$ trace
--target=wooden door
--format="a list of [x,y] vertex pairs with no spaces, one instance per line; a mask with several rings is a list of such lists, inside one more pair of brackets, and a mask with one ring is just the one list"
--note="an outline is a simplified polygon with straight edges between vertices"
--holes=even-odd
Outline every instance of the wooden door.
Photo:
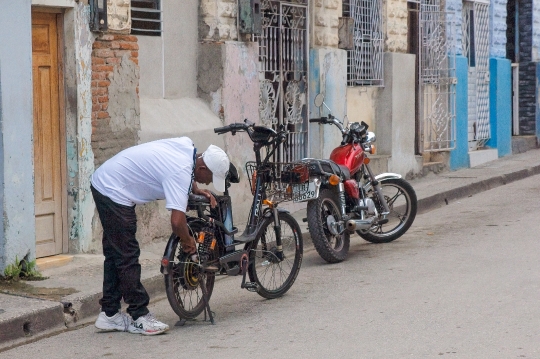
[[36,239],[36,258],[58,254],[63,252],[63,201],[62,188],[61,125],[62,113],[60,93],[59,48],[59,34],[57,21],[61,14],[32,12],[32,46],[33,80],[34,126],[33,134],[34,144],[34,184]]

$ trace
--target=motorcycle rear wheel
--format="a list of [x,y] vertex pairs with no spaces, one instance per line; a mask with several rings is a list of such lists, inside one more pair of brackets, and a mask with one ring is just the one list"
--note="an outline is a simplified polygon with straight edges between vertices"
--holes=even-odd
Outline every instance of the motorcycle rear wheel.
[[[208,272],[200,273],[198,264],[194,263],[183,254],[179,238],[173,235],[168,241],[174,240],[173,251],[168,259],[171,264],[169,273],[164,275],[165,287],[167,297],[172,309],[180,318],[187,319],[194,319],[204,310],[205,306],[201,284],[201,276],[206,281],[206,289],[209,301],[213,291],[215,280],[215,273]],[[196,222],[189,225],[191,234],[196,239],[203,226],[203,222]],[[210,260],[214,260],[218,258],[217,250],[210,252]]]
[[307,205],[307,216],[310,234],[315,248],[321,257],[329,263],[337,263],[343,261],[346,257],[348,253],[350,244],[350,235],[348,231],[345,231],[341,234],[333,234],[328,224],[328,217],[333,215],[334,221],[341,221],[341,215],[337,193],[327,188],[321,190],[317,199],[309,201]]
[[[402,236],[411,226],[415,218],[417,211],[417,199],[416,194],[412,186],[405,180],[401,178],[397,179],[389,179],[381,181],[382,192],[388,204],[391,213],[387,216],[388,222],[383,224],[377,224],[373,226],[368,230],[359,230],[355,232],[365,240],[372,243],[388,243]],[[371,197],[375,203],[377,210],[380,213],[384,211],[375,193],[372,190]],[[379,215],[380,219],[383,217]]]

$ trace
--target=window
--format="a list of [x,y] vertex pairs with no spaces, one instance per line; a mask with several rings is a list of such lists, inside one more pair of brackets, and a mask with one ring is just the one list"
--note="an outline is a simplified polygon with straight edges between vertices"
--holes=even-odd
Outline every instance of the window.
[[162,14],[160,0],[131,0],[131,15],[132,23],[131,34],[137,35],[156,36],[161,36],[162,28]]
[[343,16],[354,18],[354,49],[348,50],[347,79],[349,86],[383,86],[383,45],[382,22],[382,0],[343,0]]

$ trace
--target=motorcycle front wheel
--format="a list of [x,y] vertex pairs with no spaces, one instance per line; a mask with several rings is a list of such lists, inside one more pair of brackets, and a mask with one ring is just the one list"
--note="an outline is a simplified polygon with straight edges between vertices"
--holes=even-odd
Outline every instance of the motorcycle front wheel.
[[281,296],[289,290],[295,281],[300,269],[303,255],[303,240],[301,230],[295,219],[289,213],[279,213],[279,221],[281,229],[282,253],[278,253],[278,250],[276,241],[277,235],[273,216],[266,218],[260,228],[256,238],[250,245],[249,252],[249,263],[248,272],[250,280],[257,284],[257,293],[261,296],[268,299],[273,299]]
[[[416,194],[413,188],[406,180],[400,178],[398,179],[389,179],[381,181],[381,187],[383,195],[388,205],[390,212],[387,217],[388,221],[381,224],[377,223],[368,230],[359,230],[355,232],[365,240],[372,243],[388,243],[400,237],[407,231],[414,221],[417,211],[417,199]],[[369,195],[372,198],[379,213],[379,220],[383,217],[380,214],[385,210],[373,190]]]
[[309,230],[314,246],[320,256],[326,261],[330,263],[337,263],[343,261],[346,257],[348,253],[350,244],[350,235],[347,230],[340,234],[338,229],[331,227],[337,222],[341,220],[341,215],[337,193],[329,189],[322,189],[318,198],[308,202],[307,207],[307,215]]
[[[209,300],[213,291],[215,280],[215,273],[207,272],[200,272],[200,266],[185,255],[182,250],[179,238],[174,235],[168,241],[174,241],[170,257],[166,259],[171,263],[169,273],[164,275],[166,294],[172,309],[180,318],[187,319],[194,319],[204,310],[205,306],[202,287],[202,281],[206,283],[207,299]],[[204,224],[201,222],[196,222],[189,225],[191,234],[196,239]],[[216,260],[218,257],[217,251],[215,250],[209,253],[210,260]]]

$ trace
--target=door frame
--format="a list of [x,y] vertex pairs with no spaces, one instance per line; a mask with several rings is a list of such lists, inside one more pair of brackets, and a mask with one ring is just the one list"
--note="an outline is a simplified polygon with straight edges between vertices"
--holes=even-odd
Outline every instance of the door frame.
[[58,92],[59,119],[60,143],[60,162],[61,194],[60,192],[62,227],[61,232],[62,252],[56,254],[68,253],[69,249],[68,232],[67,220],[68,216],[67,203],[67,159],[66,126],[66,102],[65,79],[65,67],[64,63],[65,55],[64,51],[65,45],[64,22],[64,10],[60,8],[54,8],[39,6],[32,6],[32,14],[37,13],[52,13],[56,14],[57,38]]

